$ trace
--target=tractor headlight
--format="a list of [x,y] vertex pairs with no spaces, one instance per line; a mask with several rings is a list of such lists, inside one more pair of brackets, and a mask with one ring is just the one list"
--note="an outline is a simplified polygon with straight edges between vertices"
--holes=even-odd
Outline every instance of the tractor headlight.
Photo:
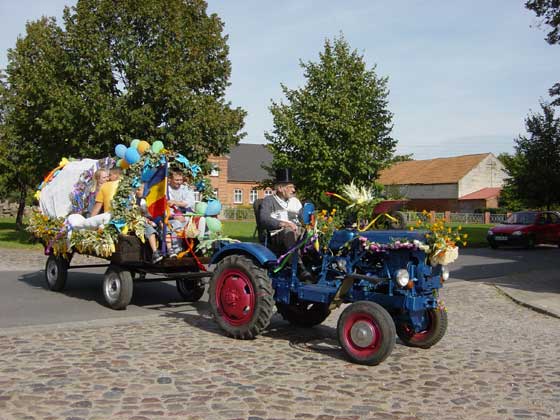
[[523,231],[514,231],[512,234],[512,236],[519,236],[523,235]]
[[397,284],[401,287],[406,287],[410,279],[409,276],[408,271],[405,269],[400,269],[398,270],[397,270],[395,275]]
[[446,281],[449,279],[450,275],[449,268],[448,270],[447,266],[442,266],[441,269],[441,279],[442,281]]
[[494,234],[495,233],[491,230],[488,230],[487,235],[489,236],[493,236]]

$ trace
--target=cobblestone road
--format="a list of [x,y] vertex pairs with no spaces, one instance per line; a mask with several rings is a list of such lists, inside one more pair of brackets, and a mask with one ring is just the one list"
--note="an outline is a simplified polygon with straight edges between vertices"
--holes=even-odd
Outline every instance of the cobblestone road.
[[560,321],[518,305],[491,286],[459,281],[442,290],[449,312],[449,331],[441,342],[430,350],[412,349],[397,343],[394,353],[378,367],[366,367],[346,362],[334,339],[337,314],[332,314],[323,326],[307,330],[289,328],[276,314],[268,331],[254,341],[238,341],[224,337],[207,314],[207,304],[197,303],[198,311],[168,311],[167,315],[105,324],[99,321],[90,325],[76,325],[0,331],[0,419],[132,419],[318,419],[451,419],[560,418]]

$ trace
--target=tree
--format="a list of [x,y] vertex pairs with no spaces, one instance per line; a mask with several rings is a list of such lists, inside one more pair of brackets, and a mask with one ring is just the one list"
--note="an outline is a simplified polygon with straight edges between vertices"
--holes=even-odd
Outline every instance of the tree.
[[0,121],[0,164],[3,175],[0,181],[6,186],[17,189],[19,198],[19,207],[16,222],[20,228],[28,189],[40,183],[40,177],[55,165],[54,159],[59,159],[58,154],[72,152],[72,145],[58,134],[63,131],[64,119],[62,115],[68,95],[68,91],[64,82],[67,64],[63,46],[63,33],[53,19],[43,18],[37,21],[27,24],[25,37],[17,39],[16,48],[8,52],[8,65],[4,81],[0,84],[0,107],[2,117]]
[[387,78],[376,76],[375,67],[368,70],[362,56],[351,50],[349,45],[341,35],[333,41],[326,40],[318,62],[300,63],[307,81],[303,88],[293,90],[281,85],[288,104],[273,102],[270,108],[273,118],[274,131],[265,133],[273,157],[272,168],[292,167],[299,190],[305,198],[325,203],[324,191],[339,191],[343,185],[354,181],[358,186],[372,184],[378,176],[379,170],[385,167],[393,157],[396,141],[390,137],[392,116],[387,107]]
[[543,115],[534,113],[526,117],[526,129],[530,137],[520,136],[515,141],[515,155],[501,160],[504,164],[509,177],[506,181],[505,189],[511,198],[518,198],[525,206],[533,208],[545,207],[549,209],[555,205],[560,204],[560,120],[554,117],[554,110],[549,104],[541,103]]
[[37,185],[48,171],[56,166],[61,157],[100,157],[112,154],[116,143],[127,143],[134,138],[163,141],[166,147],[180,152],[203,164],[209,154],[223,155],[245,135],[241,130],[246,112],[224,100],[231,68],[228,58],[227,36],[222,35],[223,23],[215,14],[207,15],[205,2],[201,0],[168,0],[163,8],[158,0],[125,0],[116,2],[111,0],[78,0],[76,7],[64,9],[64,31],[53,20],[45,18],[27,25],[25,37],[18,39],[15,49],[9,51],[7,68],[0,87],[0,108],[3,120],[0,130],[0,150],[6,151],[1,163],[12,171],[19,188],[26,189]]
[[227,37],[222,35],[223,24],[216,14],[207,15],[205,2],[201,0],[166,0],[164,8],[160,0],[125,0],[116,2],[112,0],[79,0],[74,9],[65,9],[64,18],[74,70],[73,76],[80,99],[75,115],[83,115],[83,141],[92,144],[105,144],[105,152],[110,153],[118,139],[146,138],[162,140],[167,147],[181,152],[195,160],[205,160],[209,154],[223,155],[246,134],[240,132],[246,112],[238,108],[233,109],[224,98],[231,70],[228,54]]
[[[525,4],[526,8],[535,12],[536,16],[541,19],[541,23],[548,25],[552,28],[548,33],[545,39],[548,43],[552,45],[560,43],[560,1],[556,0],[528,0]],[[557,83],[548,91],[552,98],[557,97],[551,104],[556,106],[560,105],[560,83]]]

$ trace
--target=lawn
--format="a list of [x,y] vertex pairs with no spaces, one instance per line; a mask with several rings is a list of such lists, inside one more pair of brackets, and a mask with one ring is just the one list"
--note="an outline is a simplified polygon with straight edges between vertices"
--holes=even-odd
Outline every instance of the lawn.
[[7,248],[36,249],[41,249],[42,247],[39,243],[35,243],[32,235],[25,231],[17,231],[15,223],[15,218],[0,218],[0,247]]
[[[41,249],[41,245],[37,243],[33,243],[33,238],[29,233],[15,230],[15,218],[0,218],[0,247],[8,248]],[[239,221],[227,220],[223,222],[223,232],[225,236],[241,240],[247,242],[257,242],[254,236],[255,226],[255,221]],[[487,247],[486,234],[489,228],[494,225],[470,224],[468,225],[462,225],[462,232],[469,235],[467,247]],[[459,224],[450,224],[453,226]]]

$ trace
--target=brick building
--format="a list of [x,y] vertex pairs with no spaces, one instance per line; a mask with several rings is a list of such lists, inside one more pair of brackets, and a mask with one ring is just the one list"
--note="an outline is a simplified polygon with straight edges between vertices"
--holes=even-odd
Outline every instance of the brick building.
[[214,165],[214,169],[209,177],[218,198],[224,206],[246,206],[250,205],[258,198],[262,198],[266,195],[272,194],[271,188],[259,189],[259,183],[268,178],[268,174],[261,166],[268,165],[272,162],[272,156],[263,144],[239,144],[233,148],[228,155],[218,157],[214,156],[209,156],[208,161]]
[[485,153],[445,158],[400,162],[381,172],[379,180],[389,191],[394,190],[396,194],[409,200],[407,208],[411,210],[426,210],[465,212],[472,212],[478,208],[498,207],[498,198],[506,176],[503,164],[492,153]]

